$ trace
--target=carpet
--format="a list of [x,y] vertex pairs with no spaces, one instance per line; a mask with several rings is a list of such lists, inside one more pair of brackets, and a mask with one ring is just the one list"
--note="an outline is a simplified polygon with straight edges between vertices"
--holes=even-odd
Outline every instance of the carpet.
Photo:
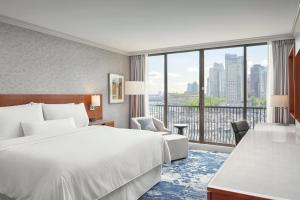
[[207,197],[207,186],[209,182],[214,175],[221,166],[228,156],[229,154],[224,153],[204,151],[198,150],[189,150],[188,158],[172,162],[172,165],[164,165],[162,169],[162,177],[161,181],[152,188],[138,200],[182,200],[180,199],[189,200],[205,200]]

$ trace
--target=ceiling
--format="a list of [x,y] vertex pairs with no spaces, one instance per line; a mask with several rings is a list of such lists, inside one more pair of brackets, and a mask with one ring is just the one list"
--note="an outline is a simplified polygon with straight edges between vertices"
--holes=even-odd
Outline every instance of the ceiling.
[[298,0],[22,0],[0,0],[0,15],[19,20],[55,31],[66,34],[127,53],[148,50],[199,44],[213,42],[243,39],[285,34],[291,33],[297,12],[298,6]]

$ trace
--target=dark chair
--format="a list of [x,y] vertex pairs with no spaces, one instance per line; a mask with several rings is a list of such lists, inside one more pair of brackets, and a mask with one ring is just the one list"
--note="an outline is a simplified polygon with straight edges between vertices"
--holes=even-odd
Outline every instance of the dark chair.
[[231,123],[235,136],[235,138],[236,146],[240,141],[244,136],[245,136],[247,132],[250,128],[250,127],[247,121],[243,120],[244,121],[232,122]]

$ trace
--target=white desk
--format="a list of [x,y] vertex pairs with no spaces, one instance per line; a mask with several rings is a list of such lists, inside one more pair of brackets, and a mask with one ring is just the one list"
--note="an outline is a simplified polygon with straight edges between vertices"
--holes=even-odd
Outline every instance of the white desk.
[[235,149],[208,185],[208,198],[212,200],[221,199],[242,199],[252,197],[271,199],[300,199],[300,134],[295,132],[295,126],[283,126],[271,124],[259,125],[254,130],[250,130]]

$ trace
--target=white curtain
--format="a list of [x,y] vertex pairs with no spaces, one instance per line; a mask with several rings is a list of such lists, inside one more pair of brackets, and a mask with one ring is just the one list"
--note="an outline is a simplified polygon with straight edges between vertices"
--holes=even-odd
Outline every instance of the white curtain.
[[267,111],[266,122],[268,123],[272,123],[273,121],[273,109],[270,105],[271,97],[272,96],[274,92],[272,91],[274,90],[273,83],[273,63],[272,45],[272,44],[270,41],[268,44],[268,60],[267,77],[267,94],[266,92]]
[[[288,59],[289,53],[291,49],[294,44],[294,39],[287,39],[289,40],[284,40],[272,41],[272,52],[271,50],[272,60],[270,70],[270,78],[272,82],[270,82],[270,95],[282,95],[288,95]],[[272,108],[269,115],[268,120],[272,119],[272,122],[277,123],[292,122],[290,118],[289,112],[287,109],[279,108]],[[268,99],[270,100],[270,96],[269,97]]]
[[149,89],[148,91],[149,85],[149,79],[148,75],[149,73],[148,69],[149,71],[148,66],[148,54],[143,55],[145,56],[145,80],[144,78],[145,82],[145,116],[149,116],[149,91],[148,93]]
[[[130,56],[130,81],[144,81],[145,83],[146,73],[145,69],[146,63],[146,56],[144,55],[137,55],[133,56]],[[130,96],[130,119],[134,117],[141,117],[145,116],[145,107],[146,103],[145,102],[145,96],[143,95],[133,95],[135,96]]]

